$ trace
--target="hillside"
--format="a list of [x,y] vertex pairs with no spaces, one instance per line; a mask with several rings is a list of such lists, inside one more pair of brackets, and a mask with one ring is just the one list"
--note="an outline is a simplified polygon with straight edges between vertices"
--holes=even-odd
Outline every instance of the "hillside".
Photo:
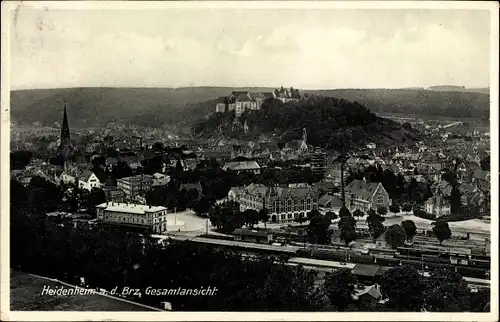
[[[238,138],[244,136],[272,135],[279,138],[283,142],[300,138],[304,127],[307,131],[307,139],[310,144],[325,148],[339,150],[363,145],[369,142],[385,144],[415,140],[420,139],[420,134],[408,125],[403,126],[390,120],[378,117],[364,106],[358,103],[330,97],[319,97],[315,96],[292,103],[283,103],[278,100],[269,99],[265,101],[261,109],[256,111],[247,111],[235,122],[234,112],[222,113],[215,114],[206,120],[201,121],[193,127],[193,134],[202,137],[216,137],[220,135]],[[245,123],[248,127],[247,133],[243,135]]]
[[331,96],[352,101],[356,101],[364,105],[372,111],[379,113],[394,113],[415,114],[439,116],[462,117],[475,118],[489,120],[489,95],[480,93],[452,91],[416,90],[408,89],[338,89],[336,90],[329,90],[307,91],[312,94]]
[[[20,90],[11,92],[11,116],[15,123],[29,124],[40,122],[44,125],[50,125],[61,120],[63,101],[67,102],[69,120],[73,127],[85,127],[102,126],[115,121],[139,125],[160,126],[165,125],[189,127],[201,119],[206,118],[213,113],[215,99],[227,95],[234,90],[270,91],[274,88],[189,87],[185,88],[79,88],[62,89]],[[450,92],[409,89],[386,90],[382,89],[340,89],[336,90],[324,90],[304,91],[308,93],[331,96],[361,103],[374,112],[390,112],[431,115],[445,115],[459,117],[488,118],[489,112],[489,96],[485,94],[466,92]]]

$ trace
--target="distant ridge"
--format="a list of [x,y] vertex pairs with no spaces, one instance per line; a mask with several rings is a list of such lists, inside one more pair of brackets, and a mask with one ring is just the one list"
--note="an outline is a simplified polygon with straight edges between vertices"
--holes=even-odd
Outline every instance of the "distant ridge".
[[[219,97],[228,95],[232,90],[269,91],[276,89],[269,87],[206,87],[154,88],[129,88],[95,87],[50,89],[17,90],[11,91],[11,117],[15,123],[28,125],[38,121],[43,125],[49,126],[61,120],[63,102],[67,101],[68,119],[73,128],[104,126],[111,122],[117,122],[156,127],[166,125],[189,126],[213,113],[215,100]],[[489,95],[468,89],[460,91],[449,91],[414,89],[336,89],[334,90],[301,90],[301,93],[329,96],[361,103],[374,112],[389,113],[401,113],[489,119]]]

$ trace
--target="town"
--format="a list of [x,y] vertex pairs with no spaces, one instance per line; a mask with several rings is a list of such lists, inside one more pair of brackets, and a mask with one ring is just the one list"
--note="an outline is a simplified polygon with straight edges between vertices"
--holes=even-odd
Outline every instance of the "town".
[[[41,227],[32,221],[42,220],[55,236],[76,233],[74,244],[92,238],[88,233],[109,234],[109,247],[124,247],[135,238],[148,238],[163,246],[186,251],[200,252],[197,247],[215,252],[222,250],[244,262],[272,261],[267,265],[283,265],[315,273],[310,287],[325,290],[317,305],[326,310],[448,310],[488,310],[490,279],[490,133],[461,121],[445,120],[393,119],[402,128],[418,132],[421,139],[389,144],[370,142],[341,150],[315,146],[309,141],[307,128],[301,129],[301,137],[284,141],[272,136],[261,135],[248,139],[248,124],[240,122],[270,104],[280,104],[294,110],[295,104],[316,99],[293,88],[281,88],[271,92],[234,91],[216,101],[213,117],[228,117],[236,134],[229,137],[218,133],[209,138],[193,135],[183,137],[164,129],[132,127],[113,123],[104,128],[73,131],[71,127],[71,107],[64,103],[60,122],[49,128],[38,123],[28,126],[11,125],[11,202],[12,252],[26,252],[26,236],[29,231],[39,237]],[[410,285],[423,285],[428,281],[440,284],[435,288],[461,287],[462,299],[434,302],[439,291],[406,294],[406,290],[393,290],[400,278]],[[77,263],[71,272],[36,268],[38,274],[54,274],[70,283],[107,289],[106,279],[86,276]],[[213,302],[192,302],[176,299],[138,298],[128,294],[125,298],[156,307],[182,310],[207,309]],[[12,263],[22,270],[34,270],[37,246],[33,247],[33,255],[28,257],[13,254]],[[138,278],[141,264],[135,264],[120,278],[108,276],[108,280],[140,283]],[[207,265],[216,260],[207,257]],[[444,283],[442,274],[450,274]],[[299,301],[309,301],[309,294]]]

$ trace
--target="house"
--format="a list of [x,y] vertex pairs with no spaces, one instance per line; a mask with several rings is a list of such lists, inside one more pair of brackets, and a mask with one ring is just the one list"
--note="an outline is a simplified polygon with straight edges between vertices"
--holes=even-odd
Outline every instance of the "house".
[[228,201],[234,201],[238,202],[239,201],[240,193],[241,189],[244,189],[241,187],[231,187],[230,191],[228,193]]
[[342,206],[342,202],[339,197],[327,194],[325,194],[319,199],[318,204],[318,209],[322,212],[324,213],[329,212],[333,212],[338,213],[340,209]]
[[432,190],[434,194],[438,194],[444,197],[449,197],[451,196],[451,192],[453,188],[452,185],[448,182],[444,180],[436,183],[435,183],[431,186],[431,190]]
[[344,188],[346,201],[346,207],[353,211],[358,209],[364,212],[368,211],[370,209],[376,209],[380,207],[384,207],[388,208],[391,202],[391,201],[387,192],[381,183],[369,182],[365,180],[353,180]]
[[452,214],[451,213],[451,205],[446,199],[439,195],[434,195],[434,196],[430,198],[425,202],[424,207],[425,211],[428,213],[433,214],[437,217],[443,216]]
[[268,244],[272,242],[272,235],[269,231],[261,230],[238,229],[235,229],[233,233],[234,239],[236,241],[240,241],[258,243],[263,243]]
[[376,144],[372,142],[368,143],[367,142],[366,146],[368,149],[375,150],[376,148]]
[[255,161],[232,161],[225,164],[222,169],[225,171],[234,171],[238,173],[238,174],[244,172],[250,172],[255,174],[259,174],[261,170],[261,168],[259,164]]
[[78,184],[79,188],[84,189],[90,191],[94,188],[101,188],[101,181],[95,173],[89,170],[85,170],[78,179]]
[[359,303],[367,305],[373,305],[380,302],[382,299],[382,295],[380,291],[380,288],[378,284],[372,284],[374,285],[364,287],[364,288],[356,290],[355,295],[354,293],[353,299],[358,300],[358,304]]

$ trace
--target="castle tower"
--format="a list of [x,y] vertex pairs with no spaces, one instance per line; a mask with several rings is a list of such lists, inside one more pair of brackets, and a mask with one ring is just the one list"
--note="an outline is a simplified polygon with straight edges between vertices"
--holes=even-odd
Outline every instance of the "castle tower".
[[64,111],[62,124],[61,129],[60,143],[59,148],[59,152],[63,159],[64,163],[66,163],[69,159],[71,155],[74,150],[74,148],[71,142],[69,126],[68,122],[67,117],[66,103],[64,103]]

